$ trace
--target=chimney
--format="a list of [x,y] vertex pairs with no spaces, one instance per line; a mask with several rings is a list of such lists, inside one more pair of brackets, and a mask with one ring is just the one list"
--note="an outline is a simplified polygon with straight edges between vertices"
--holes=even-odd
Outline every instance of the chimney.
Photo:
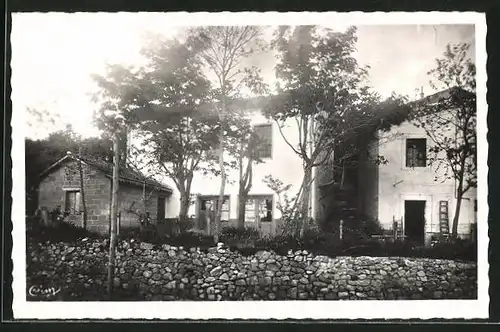
[[424,98],[423,86],[421,86],[420,91],[420,98],[424,99],[422,98]]

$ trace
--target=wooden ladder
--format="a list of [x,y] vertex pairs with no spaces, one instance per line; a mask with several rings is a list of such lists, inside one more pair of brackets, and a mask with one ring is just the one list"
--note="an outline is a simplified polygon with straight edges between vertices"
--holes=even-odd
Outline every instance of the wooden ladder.
[[448,201],[440,201],[439,204],[439,224],[441,237],[442,236],[446,238],[449,236],[449,219],[448,214],[449,216],[448,209]]

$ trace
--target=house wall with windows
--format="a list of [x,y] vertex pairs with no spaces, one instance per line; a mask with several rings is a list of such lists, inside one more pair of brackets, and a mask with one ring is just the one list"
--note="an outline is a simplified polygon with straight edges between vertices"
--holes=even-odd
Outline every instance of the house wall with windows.
[[[263,149],[269,151],[268,155],[262,158],[262,163],[254,164],[252,186],[246,208],[246,217],[245,226],[258,228],[264,234],[274,234],[280,227],[279,217],[281,217],[278,207],[278,197],[263,181],[266,175],[271,175],[292,186],[289,194],[293,195],[299,188],[302,181],[303,173],[301,160],[292,150],[282,137],[277,124],[267,119],[257,110],[249,110],[252,124],[256,127],[259,134],[270,138],[270,145]],[[220,177],[206,175],[199,173],[194,176],[192,184],[192,192],[194,199],[187,214],[198,217],[204,214],[205,204],[210,201],[210,206],[214,205],[215,201],[219,194],[220,186]],[[225,194],[228,201],[223,204],[223,226],[235,226],[238,216],[238,205],[239,173],[238,169],[231,169],[228,173],[228,180],[225,187]],[[291,144],[296,145],[299,139],[295,121],[289,121],[281,130]],[[168,217],[177,217],[179,212],[179,193],[175,189],[168,201]],[[226,154],[224,159],[229,160],[230,156]],[[173,182],[164,181],[174,187]]]
[[[80,190],[80,180],[76,161],[66,161],[45,175],[38,186],[38,207],[51,211],[59,207],[60,211],[65,211],[69,213],[64,221],[77,226],[82,226],[82,213],[83,209]],[[83,164],[85,202],[87,210],[87,229],[97,233],[107,234],[110,228],[111,180],[105,173],[87,164]],[[142,211],[142,202],[143,192],[142,187],[121,182],[118,193],[119,209],[119,229],[140,227],[138,213]],[[159,217],[158,213],[163,213],[168,209],[167,194],[146,188],[147,201],[146,210],[150,215],[153,222]],[[159,209],[159,204],[165,207]]]
[[[376,182],[377,192],[373,199],[377,204],[377,208],[369,207],[363,211],[378,219],[384,228],[391,229],[394,221],[404,221],[400,226],[407,232],[412,227],[411,222],[420,212],[419,208],[410,211],[411,206],[415,201],[426,202],[420,204],[424,217],[423,234],[425,243],[429,243],[432,235],[440,233],[440,210],[443,211],[442,204],[447,205],[449,228],[451,230],[456,203],[456,184],[454,179],[445,179],[444,174],[445,170],[429,163],[428,149],[432,144],[431,139],[426,135],[425,131],[409,122],[403,122],[400,126],[395,126],[388,132],[380,132],[378,140],[373,144],[377,145],[377,153],[387,159],[387,163],[377,167],[377,177],[370,180]],[[462,202],[458,230],[459,235],[464,238],[469,236],[471,231],[471,224],[475,222],[475,212],[476,192],[473,187],[466,194]],[[452,138],[455,133],[452,129],[448,129]]]

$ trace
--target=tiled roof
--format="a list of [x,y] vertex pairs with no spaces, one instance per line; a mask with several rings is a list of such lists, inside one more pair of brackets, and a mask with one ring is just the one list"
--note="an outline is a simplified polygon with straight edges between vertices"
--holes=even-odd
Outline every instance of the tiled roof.
[[[172,193],[172,188],[153,179],[147,177],[135,170],[122,166],[119,170],[119,182],[140,186],[141,186],[145,183],[147,187],[170,193]],[[108,177],[112,178],[113,168],[113,163],[104,160],[86,157],[80,159],[84,163],[101,171]],[[42,177],[49,173],[64,162],[70,159],[78,160],[79,158],[74,155],[68,154],[52,165],[39,176]]]
[[464,95],[471,96],[475,94],[467,91],[457,87],[453,87],[438,92],[433,94],[408,103],[399,107],[396,107],[387,111],[387,114],[384,120],[386,121],[386,125],[392,126],[393,125],[399,125],[408,119],[409,114],[421,105],[431,105],[439,103],[441,101],[449,98],[455,93],[466,94]]

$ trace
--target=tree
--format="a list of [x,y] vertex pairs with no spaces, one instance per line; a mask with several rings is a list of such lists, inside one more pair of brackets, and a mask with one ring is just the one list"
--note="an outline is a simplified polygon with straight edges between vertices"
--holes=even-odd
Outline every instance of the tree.
[[[52,164],[65,156],[69,152],[87,158],[91,158],[107,160],[111,160],[112,156],[112,144],[110,140],[104,138],[98,137],[81,138],[73,131],[71,127],[66,127],[66,129],[50,133],[47,138],[36,140],[26,138],[25,143],[25,152],[26,160],[29,161],[26,165],[26,190],[28,198],[34,204],[29,204],[28,209],[28,213],[32,213],[36,207],[36,189],[39,183],[39,175]],[[79,172],[77,168],[73,171]]]
[[[189,43],[201,51],[199,54],[201,58],[214,77],[217,85],[216,96],[220,104],[216,108],[219,118],[223,123],[228,114],[230,101],[239,92],[240,88],[245,82],[245,77],[259,77],[259,72],[256,67],[241,69],[241,61],[254,53],[255,47],[259,47],[261,31],[260,27],[250,26],[212,26],[210,27],[199,27],[191,29],[189,39]],[[219,202],[223,203],[226,182],[227,178],[224,156],[225,146],[225,136],[224,127],[221,127],[219,133],[218,156],[221,181],[219,196]],[[218,243],[222,210],[222,204],[217,204],[215,223],[216,228],[214,238]]]
[[442,170],[442,175],[437,175],[436,180],[453,179],[456,183],[456,196],[457,202],[452,224],[452,238],[457,238],[458,224],[462,200],[466,192],[477,186],[476,95],[475,65],[468,55],[470,45],[466,43],[461,43],[454,45],[448,44],[442,58],[436,59],[436,67],[427,73],[432,77],[431,84],[436,90],[444,86],[448,89],[445,94],[440,94],[439,100],[421,102],[416,104],[412,119],[415,124],[424,129],[433,144],[429,148],[429,163],[436,167],[437,171]]
[[252,187],[253,177],[253,165],[262,161],[259,156],[259,138],[256,133],[247,114],[245,114],[245,110],[241,110],[241,112],[237,112],[231,119],[229,126],[234,129],[226,136],[226,148],[230,156],[235,159],[236,165],[232,166],[238,169],[238,219],[237,228],[243,228],[245,219],[245,208],[249,193]]
[[120,165],[120,157],[122,153],[120,146],[121,139],[136,118],[135,115],[136,108],[130,104],[130,97],[129,92],[135,88],[133,79],[134,77],[130,71],[119,65],[108,66],[108,74],[106,78],[98,75],[92,75],[100,89],[96,93],[93,99],[98,105],[95,115],[95,122],[102,131],[104,135],[113,141],[113,164],[112,187],[111,212],[110,237],[108,271],[108,293],[109,299],[112,299],[113,293],[115,260],[117,236],[118,200]]
[[[160,36],[154,36],[150,43],[141,50],[148,63],[134,72],[130,69],[115,67],[108,74],[108,78],[97,77],[102,87],[116,94],[125,109],[122,113],[129,127],[134,129],[135,141],[135,156],[142,156],[141,167],[157,173],[163,174],[172,179],[180,193],[180,208],[179,219],[182,223],[186,220],[190,201],[192,180],[196,171],[207,173],[214,171],[211,160],[205,153],[216,145],[220,123],[218,118],[211,109],[212,92],[210,82],[203,76],[197,50],[177,40],[167,40]],[[120,78],[126,78],[127,83],[121,86]],[[119,82],[115,84],[109,84],[113,81]]]
[[[301,221],[299,232],[303,233],[310,211],[310,198],[311,186],[314,180],[313,168],[340,159],[332,153],[343,147],[345,152],[339,156],[345,160],[349,155],[347,147],[353,142],[361,130],[381,122],[375,110],[380,100],[379,96],[371,91],[367,82],[367,70],[359,66],[353,56],[356,41],[355,28],[350,28],[342,33],[320,28],[315,26],[305,26],[291,27],[287,26],[278,28],[273,39],[273,46],[278,54],[278,63],[275,70],[279,81],[277,88],[277,94],[266,108],[266,112],[277,124],[282,137],[293,152],[302,159],[304,177],[291,209],[295,211],[293,218]],[[299,136],[297,144],[289,139],[282,129],[291,125],[295,126]]]

